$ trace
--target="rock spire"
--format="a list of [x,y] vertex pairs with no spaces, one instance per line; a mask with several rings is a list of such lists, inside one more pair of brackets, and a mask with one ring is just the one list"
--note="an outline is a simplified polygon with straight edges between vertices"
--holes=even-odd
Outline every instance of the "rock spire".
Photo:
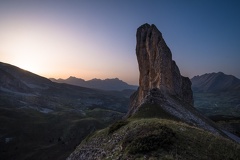
[[191,87],[191,82],[189,78],[181,76],[179,69],[175,62],[172,59],[172,54],[170,50],[166,44],[162,36],[162,33],[157,29],[155,25],[144,24],[137,29],[136,40],[137,38],[136,53],[140,73],[139,82],[139,87],[137,92],[132,95],[129,113],[130,114],[134,113],[141,104],[143,103],[144,99],[149,93],[152,89],[156,88],[169,95],[173,95],[179,98],[183,101],[193,106],[193,97]]

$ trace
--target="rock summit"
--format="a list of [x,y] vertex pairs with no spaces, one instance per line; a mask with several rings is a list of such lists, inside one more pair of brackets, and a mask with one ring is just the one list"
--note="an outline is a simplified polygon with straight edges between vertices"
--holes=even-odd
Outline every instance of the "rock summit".
[[[136,48],[136,54],[140,73],[139,82],[139,87],[137,91],[130,97],[130,106],[126,117],[131,117],[138,113],[146,115],[150,113],[148,116],[152,118],[160,112],[164,116],[168,115],[172,118],[183,122],[209,131],[215,134],[220,135],[218,134],[224,135],[212,121],[207,118],[199,112],[193,107],[193,94],[191,88],[191,83],[190,79],[181,75],[178,67],[172,59],[172,55],[171,51],[164,40],[161,33],[155,25],[144,24],[138,28],[136,36],[137,41]],[[155,109],[151,108],[155,107]]]
[[165,42],[162,36],[162,33],[157,29],[155,25],[144,24],[137,29],[137,33],[136,38],[137,38],[136,53],[137,58],[139,67],[140,74],[139,81],[139,86],[138,90],[131,98],[131,104],[130,108],[129,113],[130,114],[134,113],[142,103],[144,103],[146,97],[153,88],[158,89],[164,92],[177,97],[190,105],[193,105],[193,96],[191,88],[191,82],[189,78],[181,76],[179,69],[175,62],[172,59],[172,55],[171,51]]

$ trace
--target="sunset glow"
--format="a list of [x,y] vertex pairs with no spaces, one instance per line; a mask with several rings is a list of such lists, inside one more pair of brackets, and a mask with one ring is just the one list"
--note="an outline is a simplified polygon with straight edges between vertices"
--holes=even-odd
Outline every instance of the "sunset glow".
[[[239,67],[240,51],[238,38],[240,35],[239,27],[240,29],[238,2],[233,1],[226,5],[224,1],[217,4],[206,1],[208,3],[200,2],[191,3],[183,2],[187,5],[181,5],[178,1],[170,3],[159,1],[153,3],[132,1],[102,3],[98,2],[76,1],[22,1],[0,1],[0,61],[17,66],[48,78],[66,78],[70,76],[74,76],[88,80],[94,78],[113,78],[117,77],[131,84],[138,84],[138,70],[135,52],[136,41],[135,36],[137,27],[147,22],[153,23],[160,29],[168,45],[171,49],[174,55],[173,59],[177,61],[182,74],[191,77],[195,75],[211,72],[216,72],[220,71],[240,77],[240,72],[235,69]],[[174,9],[169,13],[169,8]]]

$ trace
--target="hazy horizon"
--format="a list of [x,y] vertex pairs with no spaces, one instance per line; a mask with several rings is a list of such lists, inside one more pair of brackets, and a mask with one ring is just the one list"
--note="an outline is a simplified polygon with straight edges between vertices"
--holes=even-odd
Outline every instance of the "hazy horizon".
[[[129,84],[130,85],[134,85],[138,86],[139,84],[140,83],[132,84],[124,80],[119,78],[120,77],[114,77],[98,78],[94,77],[89,79],[85,79],[81,77],[78,77],[71,75],[64,78],[58,77],[45,77],[45,78],[49,79],[53,79],[52,78],[56,80],[66,80],[71,77],[73,77],[79,79],[83,79],[85,81],[89,81],[95,79],[103,80],[112,79],[116,79],[116,78],[125,82]],[[200,76],[206,74],[219,73],[217,72],[208,72],[210,73],[205,73],[198,75],[194,75],[193,77],[189,77],[190,79],[194,77],[195,76]],[[232,75],[231,74],[224,73],[224,74],[228,75]],[[240,78],[235,76],[235,75],[232,76],[234,76],[239,79],[240,79]],[[43,77],[45,76],[40,75],[38,75]],[[13,65],[15,64],[11,64],[9,65]],[[221,72],[223,71],[218,71]],[[36,74],[38,73],[33,73]],[[4,61],[3,63],[5,63]],[[17,65],[16,67],[18,67]],[[21,69],[23,69],[22,67]],[[26,71],[28,71],[27,69]]]
[[139,74],[137,60],[135,53],[136,37],[135,38],[137,28],[144,23],[155,24],[162,33],[165,40],[172,52],[173,58],[176,62],[183,76],[192,77],[198,75],[220,71],[240,78],[240,42],[238,39],[240,36],[240,9],[240,2],[234,0],[229,2],[224,0],[215,2],[206,0],[198,1],[192,1],[186,0],[181,2],[176,0],[168,1],[164,0],[158,1],[134,1],[110,1],[106,0],[98,1],[78,1],[74,0],[64,1],[57,1],[53,0],[45,1],[36,0],[32,1],[20,0],[8,0],[0,2],[0,61],[14,65],[47,78],[60,78],[65,79],[71,76],[88,80],[95,78],[101,79],[112,78],[118,78],[130,84],[138,85]]

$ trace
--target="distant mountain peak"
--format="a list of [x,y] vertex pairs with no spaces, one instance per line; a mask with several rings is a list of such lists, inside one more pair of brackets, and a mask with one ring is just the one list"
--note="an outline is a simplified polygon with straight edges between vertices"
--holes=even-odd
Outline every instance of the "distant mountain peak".
[[67,79],[76,79],[76,77],[75,76],[71,76]]
[[218,73],[212,72],[214,73],[206,73],[202,75],[198,76],[194,76],[191,80],[192,84],[192,89],[196,92],[216,92],[223,91],[236,90],[240,90],[240,79],[239,79],[232,75],[228,75],[222,72],[216,72]]
[[217,72],[217,74],[225,74],[222,72]]
[[[70,80],[79,81],[77,80],[82,81],[86,81],[83,79],[72,76],[70,76],[70,77],[66,79],[66,80],[70,81],[68,80],[72,81]],[[60,79],[63,80],[64,82],[64,79]]]
[[127,89],[137,90],[137,86],[127,84],[127,83],[123,81],[118,78],[109,78],[102,80],[103,79],[94,78],[90,80],[86,81],[84,79],[73,77],[75,76],[70,76],[69,78],[65,79],[58,79],[58,80],[50,78],[52,79],[49,79],[55,82],[61,83],[65,83],[74,85],[79,86],[90,88],[92,88],[104,90],[116,90],[121,91]]
[[118,78],[108,78],[104,80],[114,80],[123,81]]

